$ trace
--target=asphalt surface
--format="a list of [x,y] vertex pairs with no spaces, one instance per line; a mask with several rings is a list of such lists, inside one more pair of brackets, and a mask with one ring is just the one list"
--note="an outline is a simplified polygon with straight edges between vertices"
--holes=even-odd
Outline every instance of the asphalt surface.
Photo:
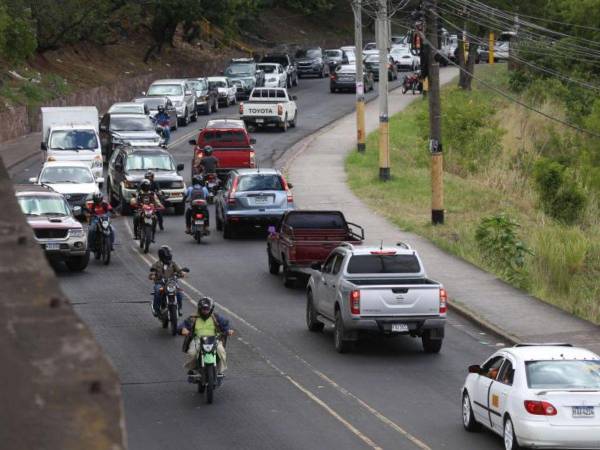
[[[393,448],[502,449],[501,439],[488,432],[469,434],[461,428],[460,391],[469,364],[482,362],[501,343],[472,324],[450,314],[443,350],[439,355],[423,354],[419,340],[408,338],[386,339],[374,338],[360,343],[352,353],[341,355],[334,351],[332,332],[310,333],[304,324],[305,300],[303,289],[284,289],[281,278],[268,274],[264,236],[250,236],[226,242],[214,228],[214,213],[211,217],[212,234],[199,246],[185,233],[183,216],[166,216],[164,232],[160,232],[149,256],[142,255],[131,237],[129,218],[115,219],[118,245],[108,268],[93,260],[83,274],[72,274],[62,267],[56,267],[63,289],[108,354],[121,377],[130,449],[195,448],[293,449],[320,448]],[[229,367],[224,385],[215,392],[215,404],[209,405],[186,380],[181,349],[182,338],[172,338],[149,313],[151,284],[147,278],[149,264],[163,242],[172,247],[176,261],[192,270],[182,286],[186,293],[185,314],[195,310],[190,300],[207,293],[219,303],[218,311],[229,318],[237,334],[227,342]],[[354,94],[329,94],[327,80],[302,79],[293,92],[298,96],[299,126],[284,133],[273,129],[255,134],[257,158],[262,166],[270,166],[296,141],[353,110]],[[172,137],[171,153],[186,166],[184,173],[187,179],[192,152],[187,137],[207,120],[205,115],[197,123],[179,129]],[[12,168],[13,180],[22,182],[37,174],[41,161],[36,157]],[[219,117],[237,117],[236,106],[221,110]]]

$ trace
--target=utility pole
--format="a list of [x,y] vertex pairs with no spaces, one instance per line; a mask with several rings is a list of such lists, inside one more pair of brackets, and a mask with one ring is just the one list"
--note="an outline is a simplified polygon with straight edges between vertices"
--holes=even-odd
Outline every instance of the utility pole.
[[388,57],[387,16],[387,0],[379,0],[379,6],[377,14],[378,27],[377,28],[377,45],[379,52],[379,133],[379,176],[380,180],[385,181],[390,180],[389,128],[388,103]]
[[429,106],[430,136],[429,147],[431,154],[431,173],[432,193],[431,212],[432,224],[436,225],[444,223],[444,201],[443,168],[442,138],[441,127],[441,106],[440,91],[439,64],[437,54],[438,39],[437,8],[438,0],[427,0],[426,5],[426,15],[427,19],[426,30],[430,47],[428,54],[429,71],[428,75],[429,79],[429,94],[428,92]]
[[355,23],[356,71],[356,108],[357,130],[357,148],[358,152],[364,152],[366,148],[365,139],[366,130],[365,129],[365,107],[364,84],[364,79],[362,58],[358,55],[362,55],[362,0],[353,0],[352,6],[354,14]]

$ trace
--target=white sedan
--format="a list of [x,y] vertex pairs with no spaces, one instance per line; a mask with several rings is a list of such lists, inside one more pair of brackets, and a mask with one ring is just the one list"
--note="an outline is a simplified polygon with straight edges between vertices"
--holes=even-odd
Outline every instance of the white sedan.
[[513,450],[523,447],[585,449],[600,449],[600,356],[581,348],[576,348],[566,344],[532,345],[523,344],[497,351],[481,366],[471,366],[462,391],[462,407],[463,425],[467,431],[477,431],[482,425],[503,436],[506,450]]
[[396,65],[397,69],[400,70],[404,69],[409,70],[414,72],[420,68],[420,57],[412,54],[408,47],[400,46],[394,46],[390,52],[390,56]]
[[231,83],[231,82],[227,77],[221,76],[216,77],[209,77],[207,78],[209,86],[217,88],[218,95],[218,100],[221,105],[226,107],[237,103],[236,97],[237,87]]
[[257,63],[257,68],[263,71],[265,75],[265,82],[264,87],[279,88],[287,88],[287,73],[281,64],[277,63]]

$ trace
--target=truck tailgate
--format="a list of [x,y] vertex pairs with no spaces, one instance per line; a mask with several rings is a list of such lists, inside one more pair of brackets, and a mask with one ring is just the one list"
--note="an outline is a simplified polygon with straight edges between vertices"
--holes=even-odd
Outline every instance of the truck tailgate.
[[253,150],[249,148],[213,148],[213,154],[219,161],[219,168],[223,169],[246,168],[250,168],[255,167],[251,157]]
[[426,284],[402,285],[364,285],[360,286],[360,315],[364,317],[374,316],[383,317],[406,316],[419,316],[438,315],[440,306],[440,286],[436,284],[424,283]]
[[272,103],[252,102],[248,102],[244,104],[242,117],[248,117],[259,116],[257,117],[266,116],[278,116],[278,109],[276,101]]
[[290,249],[293,249],[290,255],[291,262],[301,263],[323,262],[331,252],[334,249],[344,242],[349,241],[355,244],[360,243],[344,229],[292,229],[288,228],[287,238],[289,243]]

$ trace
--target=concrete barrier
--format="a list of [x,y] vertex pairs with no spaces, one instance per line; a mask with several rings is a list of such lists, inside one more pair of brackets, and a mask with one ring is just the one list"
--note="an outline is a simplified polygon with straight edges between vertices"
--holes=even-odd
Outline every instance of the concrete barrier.
[[0,218],[0,356],[1,363],[0,376],[0,448],[5,449],[115,450],[126,449],[126,444],[120,383],[115,371],[88,329],[75,313],[62,291],[16,201],[11,181],[0,159],[0,203],[2,207]]

